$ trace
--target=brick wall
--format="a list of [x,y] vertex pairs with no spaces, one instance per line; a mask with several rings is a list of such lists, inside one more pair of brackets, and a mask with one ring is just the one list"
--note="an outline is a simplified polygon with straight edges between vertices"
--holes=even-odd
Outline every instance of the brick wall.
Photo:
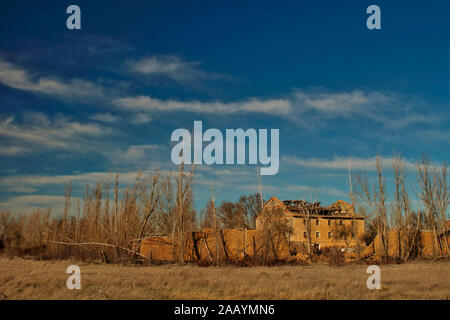
[[[185,261],[214,260],[218,257],[218,260],[238,260],[244,258],[245,255],[250,256],[254,256],[256,252],[262,255],[265,248],[264,246],[267,242],[264,234],[256,230],[242,229],[224,229],[217,232],[211,229],[204,229],[200,232],[188,232],[185,236],[185,256],[184,254]],[[158,261],[178,261],[181,253],[181,245],[178,238],[174,238],[174,244],[172,247],[172,238],[168,236],[152,237],[145,240],[141,243],[140,253],[151,260]],[[273,241],[276,243],[277,258],[281,259],[289,257],[289,249],[287,243],[281,238],[277,238]],[[177,258],[174,259],[173,251]]]
[[[313,217],[310,219],[311,227],[311,244],[320,244],[321,247],[338,246],[345,246],[346,244],[344,240],[333,237],[333,223],[341,224],[354,228],[355,234],[351,239],[349,243],[350,246],[355,245],[359,237],[363,234],[365,229],[364,220],[346,217],[337,217],[334,216],[330,217]],[[292,217],[293,234],[291,237],[291,241],[302,242],[307,243],[307,226],[308,220],[304,217]]]

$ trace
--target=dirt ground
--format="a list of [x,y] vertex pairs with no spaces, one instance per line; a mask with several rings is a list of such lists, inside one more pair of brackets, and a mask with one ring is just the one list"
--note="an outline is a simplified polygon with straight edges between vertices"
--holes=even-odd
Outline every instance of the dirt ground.
[[[365,284],[370,275],[366,273],[367,266],[356,264],[336,267],[320,264],[303,266],[249,267],[222,266],[218,267],[202,267],[191,265],[132,266],[89,264],[73,261],[37,261],[30,259],[0,257],[0,299],[450,299],[450,262],[418,262],[399,265],[381,265],[381,289],[369,290]],[[68,290],[65,282],[69,276],[66,272],[67,266],[74,264],[81,268],[81,290]]]

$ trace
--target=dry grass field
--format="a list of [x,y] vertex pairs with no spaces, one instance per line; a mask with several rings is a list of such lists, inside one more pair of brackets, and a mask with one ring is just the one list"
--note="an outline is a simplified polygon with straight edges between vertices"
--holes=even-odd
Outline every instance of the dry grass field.
[[[192,265],[134,266],[109,265],[78,263],[74,261],[36,261],[29,259],[0,257],[0,299],[450,299],[450,262],[421,262],[398,265],[381,265],[381,290],[369,290],[366,286],[367,275],[365,265],[348,265],[339,267],[317,264],[306,266],[240,267],[227,266],[206,268]],[[77,264],[81,269],[81,290],[67,290],[65,281],[69,275],[64,272],[70,264]]]

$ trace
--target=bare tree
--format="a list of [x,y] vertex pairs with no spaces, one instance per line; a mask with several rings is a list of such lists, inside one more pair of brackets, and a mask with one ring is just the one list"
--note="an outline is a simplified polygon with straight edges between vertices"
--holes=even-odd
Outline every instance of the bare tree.
[[223,201],[218,208],[218,214],[221,226],[226,229],[243,228],[247,227],[244,215],[241,207],[238,203],[226,201]]
[[256,224],[256,220],[257,216],[261,213],[261,209],[260,204],[263,203],[263,199],[261,198],[261,194],[256,193],[246,196],[241,196],[238,201],[238,205],[240,206],[240,209],[244,218],[245,228],[254,229]]
[[334,221],[332,225],[332,231],[331,231],[333,239],[339,240],[343,240],[347,248],[349,247],[351,242],[354,238],[356,234],[353,225],[351,225],[341,224],[336,221]]
[[386,198],[385,183],[382,168],[382,159],[378,155],[376,159],[377,179],[377,183],[371,185],[369,182],[366,174],[357,176],[358,192],[359,197],[363,199],[368,204],[370,211],[373,224],[380,238],[380,246],[381,248],[380,257],[388,258],[388,226],[387,219]]
[[262,243],[256,251],[257,252],[262,249],[263,257],[267,263],[271,258],[278,259],[278,254],[283,243],[289,246],[290,238],[293,232],[293,227],[285,215],[282,209],[278,208],[264,210],[261,217],[261,230],[262,234],[261,241]]
[[213,202],[211,199],[206,205],[200,212],[201,218],[200,224],[201,228],[210,228],[214,229],[215,228],[213,206]]
[[180,250],[181,248],[180,259],[181,263],[185,263],[185,235],[187,227],[192,227],[195,214],[192,209],[192,183],[194,175],[194,171],[195,165],[192,165],[189,173],[184,172],[184,163],[182,162],[179,166],[179,174],[175,177],[177,188],[177,196],[176,207],[177,217],[173,225],[172,234],[172,251],[174,259],[175,257],[175,233],[178,229],[178,233],[180,240]]
[[137,239],[137,245],[136,247],[137,251],[140,251],[140,246],[143,239],[149,236],[150,232],[148,229],[148,223],[149,219],[156,210],[158,204],[160,199],[160,189],[159,182],[160,174],[158,171],[153,177],[151,182],[150,191],[147,196],[147,189],[145,188],[146,184],[144,184],[143,192],[144,204],[144,209],[143,214],[140,220],[141,220],[139,231]]
[[435,168],[430,167],[430,161],[427,157],[423,155],[421,161],[417,165],[417,178],[419,187],[418,196],[423,203],[425,207],[426,217],[426,221],[428,225],[433,231],[434,244],[433,253],[436,254],[436,251],[441,248],[438,243],[438,237],[437,230],[439,218],[438,213],[436,206],[436,190],[437,184],[435,179],[432,178],[436,176]]
[[223,201],[218,208],[218,213],[221,224],[223,228],[233,228],[254,229],[255,227],[257,217],[260,213],[260,195],[256,193],[248,196],[243,195],[239,197],[238,201],[236,202]]
[[447,180],[447,165],[445,161],[442,165],[441,171],[435,170],[433,179],[434,185],[434,189],[436,194],[435,199],[436,209],[438,213],[439,217],[439,234],[443,236],[438,239],[442,241],[441,246],[446,249],[446,255],[449,255],[448,232],[446,224],[447,216],[447,212],[449,205],[450,200],[449,196]]
[[[257,178],[258,188],[259,194],[260,206],[260,210],[258,214],[262,213],[264,205],[263,197],[263,193],[261,180],[260,169],[258,166],[256,170]],[[255,218],[256,220],[256,217]]]
[[395,190],[394,195],[393,212],[392,217],[396,232],[398,249],[398,256],[404,260],[408,259],[410,254],[419,230],[415,228],[412,220],[410,201],[406,186],[406,173],[405,162],[401,157],[399,153],[393,157],[392,166],[394,174],[394,186]]

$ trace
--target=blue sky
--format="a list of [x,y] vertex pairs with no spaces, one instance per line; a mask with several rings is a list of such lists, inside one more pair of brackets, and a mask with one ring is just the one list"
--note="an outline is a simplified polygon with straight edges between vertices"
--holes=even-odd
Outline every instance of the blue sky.
[[[276,195],[283,199],[317,199],[327,204],[340,199],[348,200],[347,165],[350,160],[353,171],[373,171],[374,156],[384,156],[387,172],[393,152],[399,152],[407,159],[412,179],[414,175],[414,163],[421,153],[427,153],[438,163],[449,159],[450,42],[449,2],[445,1],[309,1],[288,1],[281,4],[274,1],[84,1],[32,2],[3,0],[0,7],[0,210],[26,211],[33,207],[52,207],[56,213],[63,205],[64,186],[69,180],[73,181],[74,198],[79,197],[86,184],[104,180],[110,169],[121,171],[123,185],[132,182],[137,170],[170,170],[171,132],[178,128],[192,127],[194,120],[202,120],[204,128],[280,128],[280,170],[276,176],[262,176],[265,198]],[[255,168],[251,166],[198,166],[196,174],[195,195],[196,207],[201,208],[210,196],[210,183],[214,182],[217,200],[235,200],[239,195],[257,192]],[[382,30],[366,29],[366,7],[375,3],[381,8]],[[66,25],[66,7],[75,3],[81,7],[81,30],[67,30]]]

